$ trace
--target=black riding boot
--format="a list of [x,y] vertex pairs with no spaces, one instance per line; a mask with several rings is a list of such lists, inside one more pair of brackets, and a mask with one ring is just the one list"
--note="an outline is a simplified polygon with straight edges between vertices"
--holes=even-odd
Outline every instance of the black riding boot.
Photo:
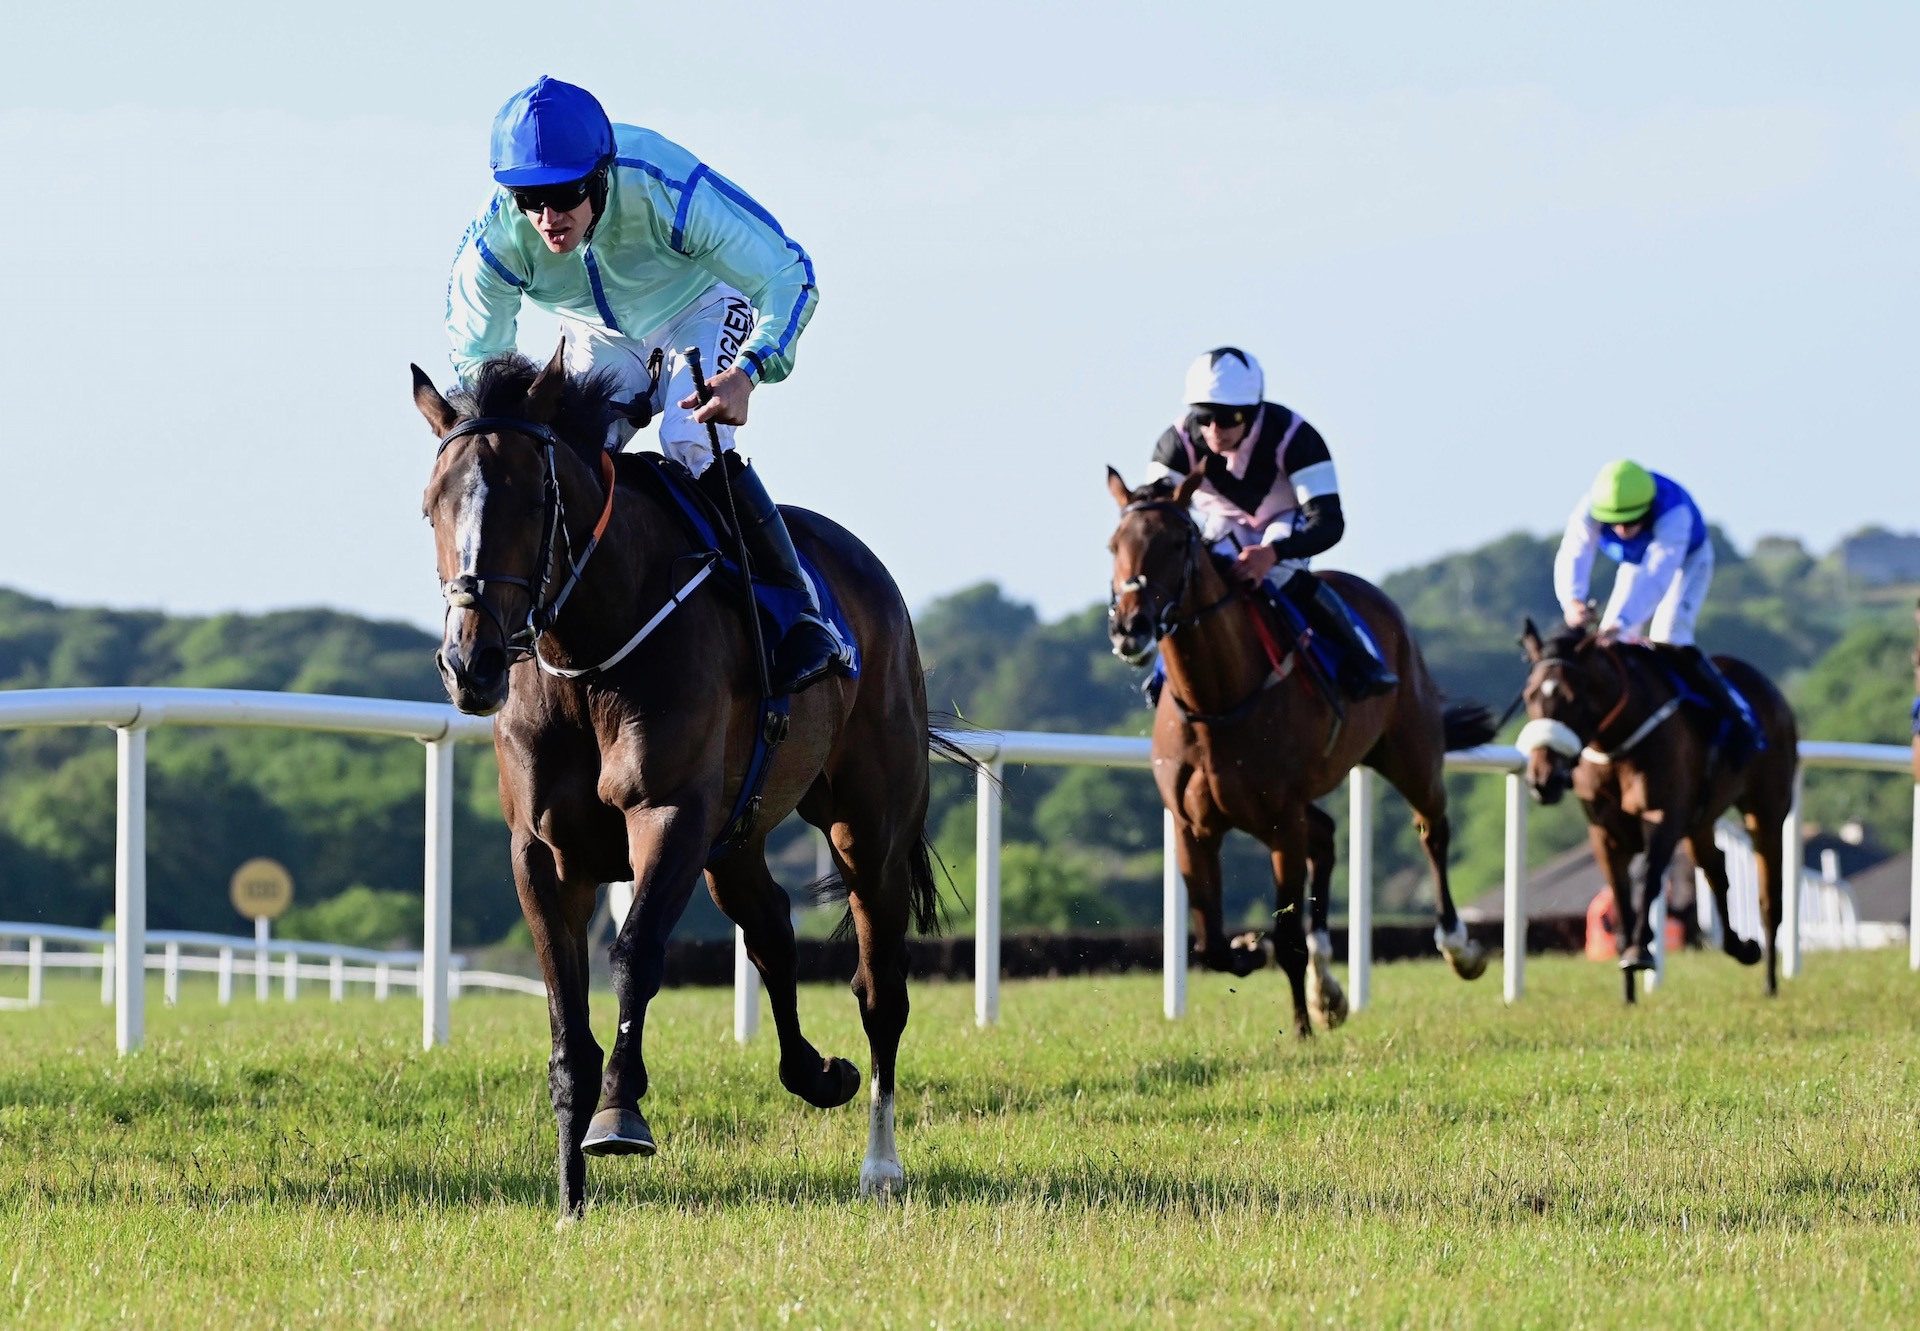
[[1382,696],[1400,684],[1399,677],[1373,654],[1352,623],[1346,610],[1331,587],[1304,570],[1289,580],[1284,589],[1302,610],[1312,628],[1334,644],[1339,661],[1339,682],[1341,689],[1357,700]]
[[1710,657],[1697,646],[1674,647],[1674,658],[1687,682],[1704,695],[1716,709],[1731,721],[1722,750],[1729,767],[1737,767],[1766,746],[1764,736],[1736,700],[1726,680]]
[[731,451],[702,473],[699,484],[729,518],[719,467],[726,464],[755,582],[773,591],[784,604],[781,618],[788,623],[783,636],[769,647],[770,689],[775,696],[796,693],[826,675],[843,660],[839,641],[825,621],[808,578],[803,574],[785,520],[749,463]]

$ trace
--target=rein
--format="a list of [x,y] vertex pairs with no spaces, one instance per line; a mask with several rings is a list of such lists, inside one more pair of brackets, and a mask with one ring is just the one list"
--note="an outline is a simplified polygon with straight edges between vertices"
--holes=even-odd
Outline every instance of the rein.
[[[1240,599],[1240,589],[1231,585],[1223,596],[1186,614],[1176,613],[1188,598],[1198,561],[1205,556],[1201,535],[1187,508],[1168,499],[1132,501],[1121,509],[1122,517],[1145,511],[1168,511],[1178,513],[1185,523],[1186,541],[1179,585],[1172,597],[1156,597],[1156,612],[1152,617],[1156,644],[1200,622]],[[1262,633],[1262,644],[1271,659],[1271,669],[1265,680],[1246,697],[1221,713],[1202,713],[1191,710],[1175,695],[1172,700],[1185,720],[1200,724],[1216,724],[1233,721],[1243,715],[1267,692],[1291,675],[1299,657],[1297,649],[1277,658]],[[1109,591],[1109,620],[1110,628],[1118,613],[1118,600],[1120,593],[1153,590],[1144,572]]]
[[[531,577],[470,569],[441,584],[448,610],[477,608],[491,619],[503,638],[510,665],[531,656],[546,673],[570,679],[608,669],[620,662],[662,623],[712,571],[718,556],[709,551],[701,566],[623,646],[599,664],[578,669],[553,666],[539,652],[538,639],[552,629],[607,530],[613,513],[616,478],[610,453],[599,450],[600,469],[606,497],[587,542],[575,557],[558,484],[556,450],[566,446],[547,425],[517,418],[487,416],[461,422],[440,438],[437,457],[460,438],[484,434],[520,434],[534,440],[544,452],[542,541],[537,563],[540,581],[536,588]],[[484,592],[488,583],[522,587],[530,596],[526,616],[518,629],[511,631]],[[557,593],[548,599],[554,573],[556,537],[569,555],[567,574]]]

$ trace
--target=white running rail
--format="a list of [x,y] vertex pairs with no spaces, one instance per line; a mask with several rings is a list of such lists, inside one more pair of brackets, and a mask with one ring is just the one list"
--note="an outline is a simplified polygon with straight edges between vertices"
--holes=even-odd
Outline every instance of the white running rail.
[[[0,729],[100,725],[117,731],[118,754],[115,916],[119,929],[109,942],[110,985],[116,1006],[116,1045],[124,1054],[138,1048],[144,1035],[144,976],[147,960],[145,832],[145,734],[155,726],[275,727],[412,738],[425,744],[426,760],[425,930],[420,961],[423,1047],[446,1042],[453,970],[450,947],[453,749],[455,742],[491,738],[491,720],[467,716],[446,704],[235,690],[145,688],[0,691]],[[1027,732],[950,732],[946,737],[985,766],[978,783],[976,890],[976,1022],[995,1023],[1000,1010],[1000,775],[1009,765],[1038,764],[1151,769],[1150,741],[1143,738]],[[1505,746],[1484,746],[1447,756],[1448,770],[1503,775],[1506,781],[1504,998],[1517,1002],[1524,989],[1527,801],[1520,752]],[[1358,769],[1351,778],[1349,984],[1351,1006],[1359,1009],[1371,995],[1372,774]],[[1804,740],[1800,746],[1801,770],[1818,767],[1911,774],[1911,750],[1903,746]],[[1782,975],[1800,973],[1800,789],[1785,828],[1790,850],[1783,896]],[[1172,819],[1163,817],[1165,957],[1188,956],[1185,886],[1176,881]],[[736,1038],[746,1039],[758,1025],[758,979],[750,965],[736,965]],[[1163,1009],[1170,1019],[1185,1013],[1185,967],[1173,964],[1164,976]],[[1920,928],[1910,931],[1910,966],[1920,972]],[[1915,916],[1920,918],[1920,861],[1917,854],[1911,890]],[[1916,831],[1920,831],[1920,789],[1914,791]],[[535,981],[521,981],[529,992],[542,992]]]

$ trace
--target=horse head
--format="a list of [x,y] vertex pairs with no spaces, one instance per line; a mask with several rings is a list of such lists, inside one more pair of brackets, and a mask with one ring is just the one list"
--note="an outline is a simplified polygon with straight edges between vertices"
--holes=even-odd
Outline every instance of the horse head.
[[509,412],[487,401],[488,413],[467,419],[417,366],[412,367],[414,402],[441,442],[423,500],[423,512],[433,528],[438,572],[447,609],[436,662],[451,701],[464,712],[485,716],[499,710],[507,699],[511,665],[531,652],[534,638],[547,627],[543,599],[556,554],[554,534],[561,521],[555,471],[555,437],[548,427],[567,381],[558,349]]
[[1586,629],[1567,629],[1544,641],[1529,617],[1520,640],[1531,670],[1522,695],[1529,718],[1515,742],[1527,757],[1526,779],[1537,802],[1554,805],[1571,785],[1573,765],[1623,701],[1625,686],[1617,661],[1609,666],[1610,654],[1595,648],[1598,640]]
[[1107,629],[1114,654],[1135,667],[1148,661],[1159,639],[1171,631],[1189,591],[1196,568],[1207,552],[1186,506],[1204,475],[1194,471],[1175,484],[1157,481],[1131,491],[1117,471],[1109,467],[1107,474],[1108,487],[1122,514],[1108,546],[1114,560]]

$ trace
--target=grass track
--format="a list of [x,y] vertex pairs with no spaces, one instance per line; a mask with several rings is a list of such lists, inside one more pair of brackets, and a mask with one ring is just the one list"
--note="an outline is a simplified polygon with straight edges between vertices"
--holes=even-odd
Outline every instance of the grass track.
[[[150,1047],[134,1060],[112,1059],[110,1016],[86,981],[55,983],[48,1010],[0,1012],[0,1320],[39,1326],[552,1324],[845,1326],[1203,1324],[1910,1325],[1920,1304],[1920,982],[1892,953],[1811,959],[1807,975],[1767,1004],[1756,976],[1716,956],[1678,958],[1664,992],[1624,1011],[1612,970],[1560,958],[1530,965],[1528,1001],[1504,1010],[1494,975],[1468,986],[1429,963],[1381,968],[1375,1008],[1305,1047],[1283,1036],[1284,982],[1196,975],[1190,1020],[1160,1020],[1157,976],[1008,984],[1000,1029],[975,1031],[964,986],[920,985],[904,1051],[901,1145],[912,1191],[887,1209],[852,1201],[865,1113],[812,1111],[778,1089],[771,1036],[742,1051],[728,1040],[729,996],[716,990],[666,993],[648,1022],[657,1160],[593,1162],[587,1221],[555,1234],[544,1009],[532,999],[473,996],[455,1004],[453,1048],[421,1055],[414,1002],[219,1006],[190,980],[177,1010],[150,999]],[[867,1064],[850,996],[826,987],[802,995],[814,1042]]]

